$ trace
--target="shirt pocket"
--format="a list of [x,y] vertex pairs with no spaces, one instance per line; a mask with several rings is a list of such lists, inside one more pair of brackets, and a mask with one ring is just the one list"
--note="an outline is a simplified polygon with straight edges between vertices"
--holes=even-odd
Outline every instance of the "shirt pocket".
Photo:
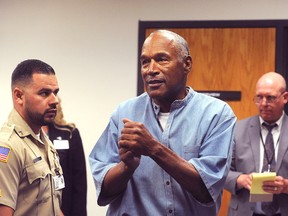
[[188,161],[189,160],[193,158],[198,158],[199,156],[199,152],[200,146],[196,145],[185,145],[184,148],[184,159]]
[[43,160],[40,161],[32,164],[26,167],[27,177],[28,182],[27,189],[24,193],[24,200],[29,203],[33,203],[35,202],[40,203],[47,202],[47,201],[51,196],[51,182],[50,184],[52,174],[49,168],[47,163]]

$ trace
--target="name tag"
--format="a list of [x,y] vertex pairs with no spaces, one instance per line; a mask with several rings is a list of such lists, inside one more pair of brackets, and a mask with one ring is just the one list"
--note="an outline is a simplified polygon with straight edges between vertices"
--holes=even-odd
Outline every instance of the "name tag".
[[57,175],[53,177],[55,188],[55,190],[60,190],[64,188],[65,188],[65,184],[63,175]]
[[57,150],[64,149],[69,149],[69,141],[67,140],[55,140],[53,141],[54,145],[54,146],[56,150],[59,149]]

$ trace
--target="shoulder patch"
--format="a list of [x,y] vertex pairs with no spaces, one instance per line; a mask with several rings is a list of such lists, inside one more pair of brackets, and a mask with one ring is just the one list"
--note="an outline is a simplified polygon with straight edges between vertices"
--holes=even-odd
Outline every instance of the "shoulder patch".
[[0,162],[4,162],[7,163],[10,151],[10,148],[6,147],[0,146]]

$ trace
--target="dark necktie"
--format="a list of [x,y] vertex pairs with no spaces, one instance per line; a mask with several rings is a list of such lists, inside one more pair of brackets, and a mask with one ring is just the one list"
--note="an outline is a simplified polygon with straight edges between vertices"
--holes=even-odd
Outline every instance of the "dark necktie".
[[264,156],[263,167],[262,172],[272,171],[273,173],[275,170],[275,159],[274,154],[275,156],[274,149],[274,145],[273,136],[271,132],[273,128],[277,126],[277,124],[269,125],[265,123],[263,123],[263,126],[267,128],[268,132],[267,136],[266,137],[264,149]]
[[[270,173],[270,171],[274,172],[276,167],[275,156],[274,145],[273,136],[271,132],[274,127],[278,125],[277,124],[269,125],[265,123],[262,124],[267,128],[268,132],[268,133],[266,137],[264,149],[264,156],[263,167],[262,172],[269,171]],[[270,216],[275,214],[279,208],[279,206],[276,200],[275,201],[275,196],[273,196],[273,201],[271,202],[262,202],[261,206],[266,215]]]

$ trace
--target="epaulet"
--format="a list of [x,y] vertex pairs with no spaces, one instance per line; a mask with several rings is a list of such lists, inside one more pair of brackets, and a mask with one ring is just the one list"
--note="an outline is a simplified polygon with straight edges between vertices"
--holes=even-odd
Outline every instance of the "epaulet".
[[13,133],[15,128],[15,125],[14,124],[10,125],[4,124],[1,129],[0,131],[0,135],[1,139],[8,140],[9,140]]

